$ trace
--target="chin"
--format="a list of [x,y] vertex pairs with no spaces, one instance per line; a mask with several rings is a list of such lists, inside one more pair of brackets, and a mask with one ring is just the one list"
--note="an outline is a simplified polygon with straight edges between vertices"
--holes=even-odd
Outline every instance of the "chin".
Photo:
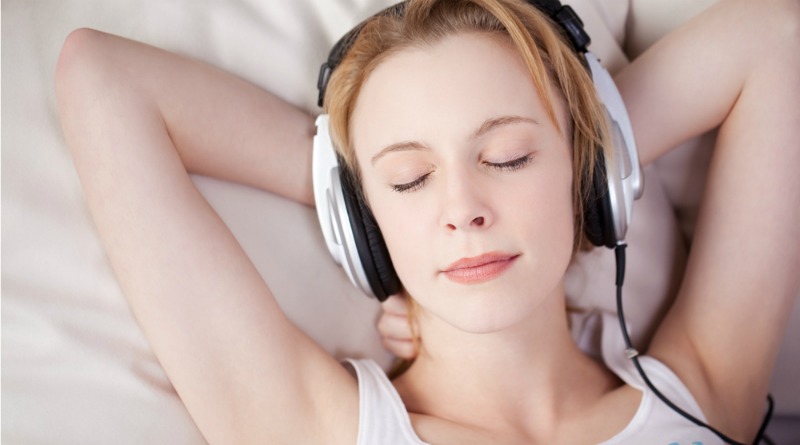
[[475,334],[485,334],[501,332],[517,326],[530,320],[531,316],[536,310],[538,305],[528,301],[525,305],[508,305],[506,308],[501,305],[495,304],[490,307],[484,307],[476,308],[468,313],[462,315],[461,320],[458,319],[461,330]]
[[422,316],[430,316],[461,331],[474,334],[485,334],[499,332],[514,327],[529,319],[536,310],[542,306],[542,301],[547,297],[534,295],[529,292],[523,292],[519,289],[531,288],[520,286],[483,286],[483,288],[448,290],[442,294],[447,296],[426,301],[417,299],[417,303],[422,311]]

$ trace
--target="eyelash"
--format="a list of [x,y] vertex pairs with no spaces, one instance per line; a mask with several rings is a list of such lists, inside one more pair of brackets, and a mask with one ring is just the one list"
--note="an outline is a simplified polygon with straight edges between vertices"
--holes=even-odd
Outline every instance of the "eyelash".
[[490,163],[486,162],[485,164],[492,167],[502,171],[515,171],[520,169],[527,165],[532,159],[532,154],[528,154],[521,157],[507,162],[501,163]]
[[430,176],[432,172],[430,172],[408,183],[395,185],[391,185],[392,189],[396,192],[403,193],[415,191],[421,188],[425,185]]
[[[528,154],[522,157],[503,163],[493,163],[485,162],[484,164],[501,171],[515,171],[520,169],[527,165],[532,159],[532,154]],[[390,185],[395,192],[403,193],[412,192],[421,189],[427,182],[432,172],[430,172],[412,181],[404,184]]]

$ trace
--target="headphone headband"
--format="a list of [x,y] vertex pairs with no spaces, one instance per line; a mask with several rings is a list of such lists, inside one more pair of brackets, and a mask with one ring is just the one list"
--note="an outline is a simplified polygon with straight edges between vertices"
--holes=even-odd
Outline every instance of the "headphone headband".
[[333,47],[326,62],[321,65],[317,86],[319,91],[318,102],[318,106],[322,107],[324,103],[324,97],[331,74],[340,63],[353,44],[367,22],[375,17],[394,15],[402,16],[404,14],[407,1],[403,1],[384,9],[360,23],[341,38],[336,43]]
[[[559,29],[564,33],[576,53],[586,53],[591,40],[583,27],[583,22],[569,5],[562,5],[559,0],[528,0],[527,3],[535,7],[546,15],[557,24]],[[324,98],[329,80],[332,73],[340,63],[353,44],[367,22],[373,18],[393,15],[404,16],[407,0],[388,7],[360,23],[341,38],[333,47],[326,62],[321,65],[317,86],[319,92],[318,99],[318,106],[323,107],[324,103]]]

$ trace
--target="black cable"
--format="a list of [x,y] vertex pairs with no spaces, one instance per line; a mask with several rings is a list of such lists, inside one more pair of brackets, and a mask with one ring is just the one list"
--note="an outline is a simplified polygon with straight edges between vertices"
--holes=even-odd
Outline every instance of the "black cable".
[[754,444],[758,444],[763,438],[767,445],[774,445],[774,443],[766,434],[766,430],[773,413],[774,403],[772,396],[768,393],[767,398],[768,402],[768,406],[767,411],[757,434],[755,440]]
[[[656,388],[647,376],[638,359],[639,352],[633,347],[625,321],[622,300],[622,286],[624,281],[625,265],[625,249],[627,245],[623,242],[617,245],[615,249],[616,269],[616,285],[617,289],[616,298],[618,316],[626,349],[626,356],[632,360],[638,372],[649,389],[663,402],[674,411],[700,427],[707,428],[725,442],[732,445],[746,445],[730,438],[719,431],[688,413],[673,403]],[[763,440],[772,445],[772,441],[764,433],[771,418],[774,404],[772,397],[767,395],[768,406],[767,411],[754,441],[753,445],[757,445]]]

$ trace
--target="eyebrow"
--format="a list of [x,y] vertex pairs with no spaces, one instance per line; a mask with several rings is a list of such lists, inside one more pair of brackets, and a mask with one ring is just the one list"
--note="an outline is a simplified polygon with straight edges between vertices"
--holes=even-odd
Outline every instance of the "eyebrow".
[[[515,115],[488,118],[471,136],[472,139],[476,139],[497,128],[502,126],[514,124],[525,123],[539,125],[539,122],[531,118]],[[374,166],[377,160],[390,153],[404,151],[430,151],[430,147],[418,141],[404,141],[387,146],[374,156],[372,157],[371,162]]]
[[522,123],[527,123],[537,125],[540,123],[532,118],[515,115],[511,115],[509,116],[505,116],[487,119],[475,132],[472,136],[473,139],[481,136],[493,130],[498,127],[506,125]]
[[392,144],[383,149],[378,153],[371,159],[371,163],[374,165],[376,162],[378,160],[389,153],[403,151],[412,151],[416,150],[425,151],[430,151],[429,147],[419,142],[415,141],[406,141]]

